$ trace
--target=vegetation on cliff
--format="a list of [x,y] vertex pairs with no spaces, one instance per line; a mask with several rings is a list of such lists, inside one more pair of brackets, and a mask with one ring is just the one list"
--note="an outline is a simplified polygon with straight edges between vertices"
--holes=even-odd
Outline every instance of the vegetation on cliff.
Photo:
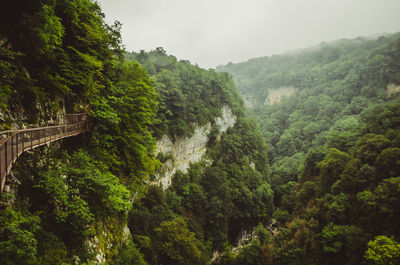
[[[1,75],[0,120],[2,129],[18,126],[36,126],[46,124],[61,112],[90,112],[93,124],[90,133],[37,149],[22,155],[14,166],[7,187],[11,190],[1,198],[10,206],[0,213],[0,250],[1,262],[7,264],[63,264],[101,262],[112,264],[206,264],[211,258],[213,249],[223,249],[224,245],[233,244],[240,231],[261,223],[268,224],[273,209],[265,142],[255,122],[246,118],[241,98],[236,91],[230,75],[204,70],[185,61],[178,61],[160,48],[148,53],[124,53],[121,43],[119,24],[107,25],[97,3],[87,0],[44,0],[40,1],[14,1],[7,11],[3,9],[0,23],[1,55],[0,71]],[[214,124],[209,139],[206,161],[193,165],[187,174],[177,173],[171,187],[164,192],[161,187],[147,183],[160,165],[154,154],[156,138],[166,134],[174,139],[191,135],[196,127],[212,122],[220,116],[222,106],[228,106],[237,118],[235,126],[219,136],[219,128]]]
[[[266,145],[258,127],[253,120],[246,117],[242,101],[235,89],[230,76],[225,73],[217,73],[211,70],[206,71],[185,61],[177,61],[175,57],[168,55],[161,47],[151,52],[127,53],[126,58],[138,60],[150,73],[156,89],[160,95],[160,106],[157,116],[159,120],[155,125],[155,133],[159,136],[166,134],[173,138],[190,136],[196,127],[212,122],[220,115],[222,106],[229,106],[236,117],[236,123],[218,138],[219,130],[217,124],[212,125],[205,159],[191,166],[187,173],[177,172],[172,181],[172,185],[165,191],[159,186],[151,185],[147,196],[136,204],[130,216],[130,228],[147,259],[162,264],[205,264],[211,259],[213,250],[223,250],[225,245],[236,244],[237,238],[243,230],[248,230],[260,223],[268,224],[273,211],[272,199],[273,195],[269,183],[269,171]],[[181,242],[191,241],[190,245]],[[191,233],[185,232],[187,227]]]
[[186,137],[192,135],[196,126],[201,126],[212,121],[217,117],[221,115],[221,110],[222,106],[226,105],[230,107],[236,115],[243,113],[242,101],[236,90],[230,75],[223,73],[217,73],[211,70],[205,70],[193,65],[188,61],[178,61],[173,55],[167,55],[165,50],[160,47],[147,53],[143,51],[136,53],[126,53],[125,58],[128,60],[136,60],[148,71],[151,76],[156,90],[159,94],[160,100],[159,108],[157,114],[158,122],[154,129],[157,136],[161,136],[166,133],[172,137]]
[[[3,129],[16,125],[44,125],[58,113],[69,112],[90,112],[94,126],[89,134],[62,141],[60,149],[55,144],[37,149],[33,152],[22,155],[13,169],[14,177],[21,185],[9,184],[16,189],[2,197],[12,206],[1,212],[0,245],[1,262],[5,264],[49,264],[74,263],[74,259],[83,262],[93,260],[100,251],[106,254],[104,259],[111,263],[122,263],[121,258],[143,260],[136,250],[131,238],[124,238],[123,227],[134,198],[144,196],[145,182],[154,171],[157,163],[154,157],[155,140],[151,130],[157,110],[157,95],[146,71],[137,62],[124,62],[118,22],[110,27],[102,21],[104,17],[98,4],[87,0],[69,1],[14,1],[1,11],[0,34],[1,43],[0,54],[1,58],[0,71],[2,76],[0,97],[1,125]],[[125,248],[130,248],[129,254],[119,254]],[[90,240],[98,241],[91,250]],[[112,248],[106,246],[111,241]]]
[[[322,44],[304,51],[253,59],[243,63],[223,65],[216,70],[204,70],[186,61],[179,61],[163,49],[126,53],[121,45],[120,24],[107,25],[98,3],[90,0],[21,0],[11,2],[0,13],[0,129],[44,125],[55,120],[57,113],[89,112],[93,123],[90,133],[65,140],[24,153],[13,167],[2,201],[9,206],[0,211],[0,255],[2,264],[70,264],[89,263],[126,264],[210,264],[213,253],[217,264],[398,264],[400,257],[400,212],[400,98],[392,89],[400,85],[400,34],[392,34],[373,39],[360,38]],[[156,140],[164,135],[174,140],[192,136],[196,128],[206,124],[212,124],[204,159],[191,165],[186,173],[177,170],[170,186],[165,189],[151,181],[165,158],[162,154],[155,158]],[[228,107],[236,118],[234,126],[221,133],[215,121],[223,107]],[[265,105],[270,89],[292,88],[295,94],[271,105]],[[249,118],[230,74],[235,80],[242,95],[253,103],[251,113],[257,120]],[[236,248],[237,238],[244,234],[251,235],[243,246]]]

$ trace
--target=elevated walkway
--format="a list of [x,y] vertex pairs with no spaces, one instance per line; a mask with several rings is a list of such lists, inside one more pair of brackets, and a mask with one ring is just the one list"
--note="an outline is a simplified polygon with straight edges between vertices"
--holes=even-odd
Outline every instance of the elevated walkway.
[[0,137],[3,136],[3,140],[0,140],[0,197],[1,197],[6,181],[7,176],[18,157],[24,152],[49,143],[65,138],[74,136],[89,131],[90,127],[89,118],[89,114],[66,114],[60,116],[60,121],[62,121],[62,125],[25,129],[4,131],[0,132]]

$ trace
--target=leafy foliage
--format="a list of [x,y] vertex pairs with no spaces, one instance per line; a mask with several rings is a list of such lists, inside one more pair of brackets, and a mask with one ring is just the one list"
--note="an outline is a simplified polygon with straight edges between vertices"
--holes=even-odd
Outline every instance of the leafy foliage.
[[368,242],[368,248],[365,254],[365,258],[369,261],[371,261],[375,264],[389,264],[391,265],[399,263],[400,253],[400,246],[393,238],[389,238],[385,236],[375,236],[375,240]]
[[40,219],[36,216],[31,215],[28,213],[24,213],[10,209],[0,212],[0,252],[2,259],[2,263],[6,264],[27,263],[31,260],[36,258],[37,239],[35,237],[35,233],[40,227]]
[[199,264],[201,261],[201,251],[202,245],[200,241],[195,238],[195,234],[189,231],[183,218],[177,218],[171,221],[165,221],[161,223],[159,227],[155,229],[156,237],[155,249],[159,260],[162,264]]
[[160,96],[160,100],[159,109],[157,115],[159,121],[155,129],[156,135],[161,136],[165,133],[173,137],[180,136],[191,136],[196,126],[203,125],[213,120],[217,117],[221,115],[221,108],[224,104],[230,106],[236,114],[244,111],[241,105],[241,100],[234,87],[233,81],[229,75],[225,73],[216,73],[215,71],[202,69],[197,66],[191,65],[189,61],[178,61],[174,56],[166,54],[166,51],[161,48],[148,52],[141,51],[138,53],[126,53],[125,57],[129,60],[137,60],[151,75],[156,89]]
[[[138,243],[148,260],[159,257],[159,262],[164,264],[189,263],[204,264],[205,260],[211,258],[211,248],[222,250],[227,242],[234,243],[243,229],[250,229],[259,223],[267,223],[271,217],[273,209],[272,201],[273,194],[269,181],[268,155],[264,140],[257,125],[245,115],[242,101],[235,90],[230,75],[223,73],[217,73],[212,70],[206,71],[185,61],[177,61],[175,57],[167,55],[161,47],[151,52],[126,53],[126,58],[138,60],[149,72],[160,95],[160,106],[157,115],[160,122],[153,127],[159,137],[165,134],[172,138],[191,136],[196,127],[211,122],[212,128],[207,146],[206,156],[210,163],[204,161],[191,165],[187,173],[176,172],[170,187],[165,191],[158,187],[151,185],[148,193],[135,208],[130,217],[130,229],[139,237],[149,237],[151,244]],[[183,216],[189,231],[195,235],[200,253],[189,259],[184,256],[198,252],[192,249],[183,255],[182,247],[176,242],[177,232],[171,230],[171,236],[160,238],[161,226],[165,230],[164,224],[170,226]],[[234,127],[221,134],[218,127],[213,122],[221,113],[221,108],[229,106],[236,118]],[[164,161],[169,158],[159,153],[160,160]],[[175,246],[174,251],[167,248]]]
[[[263,134],[269,146],[271,165],[272,188],[275,192],[274,203],[280,209],[273,214],[277,217],[279,233],[274,236],[272,243],[265,243],[259,248],[269,255],[269,264],[362,264],[364,257],[373,264],[396,263],[397,256],[393,254],[393,259],[385,260],[384,248],[397,244],[389,240],[398,240],[398,196],[399,156],[398,111],[400,107],[400,98],[386,91],[389,84],[399,84],[399,62],[400,47],[399,33],[373,39],[342,40],[317,46],[303,51],[276,56],[252,59],[246,62],[218,67],[217,71],[227,71],[233,75],[240,91],[253,105],[251,111],[260,123]],[[272,105],[264,104],[271,90],[293,86],[295,94]],[[380,235],[393,236],[393,239],[381,239],[374,241]],[[382,251],[377,254],[373,252],[381,243]],[[261,250],[255,260],[262,259],[264,254]]]
[[[13,169],[21,182],[15,194],[15,205],[0,213],[0,253],[4,264],[35,264],[74,263],[73,257],[89,264],[95,255],[84,243],[96,239],[110,264],[136,263],[189,264],[205,264],[210,258],[213,250],[225,251],[220,264],[359,264],[364,261],[376,264],[397,264],[399,257],[400,153],[400,98],[385,91],[390,83],[400,84],[400,41],[397,33],[374,39],[341,40],[296,53],[253,59],[241,64],[231,64],[207,71],[168,54],[161,47],[149,52],[125,53],[121,44],[120,23],[107,25],[98,3],[88,0],[10,1],[8,8],[0,10],[0,97],[1,127],[9,129],[13,122],[42,124],[60,112],[90,112],[93,123],[92,132],[74,141],[65,140],[61,145],[65,152],[42,148],[33,154],[24,154]],[[207,147],[206,160],[191,166],[187,173],[177,172],[170,187],[165,191],[160,187],[146,183],[161,164],[154,158],[155,138],[166,134],[175,139],[192,135],[196,127],[211,122],[221,115],[222,106],[229,106],[236,117],[236,125],[221,135],[214,124]],[[293,86],[295,95],[271,106],[264,104],[271,89]],[[239,90],[255,106],[251,110],[262,128],[246,116],[241,98],[235,90],[231,75],[220,71],[232,73]],[[235,253],[231,247],[243,230],[253,231],[254,237]],[[126,238],[121,228],[127,217],[133,238]],[[17,121],[13,113],[26,113],[22,121]],[[272,216],[277,220],[277,227],[269,226]],[[105,238],[111,238],[113,244],[108,244]]]
[[[153,174],[158,163],[154,156],[155,140],[152,135],[152,128],[158,108],[158,95],[145,69],[135,62],[124,62],[119,23],[110,26],[105,23],[99,4],[90,0],[44,0],[36,1],[20,0],[12,3],[0,11],[0,76],[0,109],[1,115],[0,126],[7,129],[16,122],[19,126],[31,124],[42,125],[55,118],[56,113],[87,112],[91,114],[92,129],[91,133],[72,140],[64,140],[60,147],[67,152],[61,153],[46,147],[35,149],[35,154],[24,154],[13,168],[22,184],[15,193],[18,204],[13,206],[14,212],[35,212],[39,229],[19,228],[19,221],[5,220],[1,228],[13,227],[13,233],[21,233],[21,240],[26,240],[26,246],[10,247],[21,243],[2,237],[0,243],[9,244],[7,261],[24,264],[29,259],[32,264],[54,264],[54,259],[58,262],[73,263],[73,255],[83,262],[89,262],[95,258],[86,243],[95,237],[99,245],[108,245],[101,240],[107,229],[113,231],[111,249],[104,249],[107,261],[118,263],[117,255],[124,256],[125,260],[144,261],[134,244],[122,240],[123,232],[114,229],[126,221],[127,212],[132,209],[132,201],[144,195],[146,190],[145,181]],[[117,248],[135,250],[137,255],[118,254]],[[117,223],[99,228],[98,223],[106,224],[110,218]],[[28,214],[12,217],[19,220]]]

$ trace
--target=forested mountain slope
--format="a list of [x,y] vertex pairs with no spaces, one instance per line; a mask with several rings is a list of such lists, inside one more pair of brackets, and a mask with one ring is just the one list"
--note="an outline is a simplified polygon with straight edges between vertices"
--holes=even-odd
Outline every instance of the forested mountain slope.
[[[246,62],[218,67],[217,71],[225,71],[232,74],[240,92],[253,105],[250,110],[259,122],[270,151],[272,188],[275,192],[274,203],[277,208],[274,215],[278,225],[277,232],[262,239],[256,239],[238,256],[226,261],[241,265],[245,257],[247,264],[361,264],[365,262],[373,264],[398,264],[400,255],[398,223],[400,216],[399,205],[400,185],[400,100],[396,92],[400,83],[400,39],[398,33],[373,39],[361,38],[325,43],[303,51],[252,59]],[[265,103],[271,90],[292,87],[294,94],[270,105]]]
[[[19,157],[11,172],[1,201],[0,222],[0,264],[205,264],[210,261],[214,250],[223,250],[225,245],[234,244],[241,231],[261,223],[268,224],[273,211],[266,144],[257,125],[245,115],[242,101],[235,89],[230,75],[202,69],[168,55],[160,48],[148,53],[125,54],[121,45],[119,24],[108,26],[98,4],[88,0],[24,1],[11,1],[9,7],[0,10],[0,129],[20,128],[46,125],[60,113],[87,112],[91,115],[92,127],[90,133],[36,149]],[[204,128],[204,153],[183,171],[177,170],[172,177],[170,186],[160,186],[156,176],[165,163],[175,159],[175,155],[159,153],[157,142],[168,137],[172,145],[196,135],[199,128]]]
[[[149,195],[136,205],[134,212],[131,216],[130,228],[137,237],[150,239],[154,247],[150,249],[143,241],[137,241],[147,258],[163,264],[204,264],[210,261],[214,250],[223,250],[226,244],[236,244],[236,239],[243,230],[251,229],[259,223],[268,224],[273,211],[272,198],[273,194],[269,184],[269,170],[266,145],[257,125],[245,115],[242,101],[235,89],[229,74],[204,70],[185,61],[177,61],[175,57],[166,55],[162,47],[148,53],[143,52],[126,54],[126,58],[138,60],[150,73],[156,89],[161,97],[157,116],[159,120],[155,125],[155,131],[159,139],[166,134],[178,143],[181,139],[191,137],[195,131],[211,121],[211,126],[207,133],[206,151],[202,159],[192,163],[187,171],[177,171],[170,186],[163,192],[161,187],[155,185],[149,186]],[[234,123],[226,124],[218,124],[218,119],[226,108]],[[168,161],[178,159],[172,154],[168,155],[159,153],[158,157],[164,164]],[[184,246],[181,241],[189,243]],[[178,227],[185,227],[184,231]],[[190,235],[189,230],[195,233]]]
[[[183,264],[251,264],[400,264],[400,238],[400,97],[396,93],[400,84],[400,34],[391,34],[375,39],[360,38],[324,44],[303,51],[250,60],[244,63],[221,66],[216,70],[205,70],[169,55],[161,47],[149,52],[126,53],[121,45],[120,24],[106,25],[99,5],[89,0],[22,0],[10,2],[0,13],[0,130],[47,125],[61,113],[88,112],[91,116],[92,127],[90,133],[26,152],[17,161],[8,179],[0,210],[0,264]],[[229,72],[232,74],[242,95],[252,104],[251,112],[261,126],[249,118]],[[247,242],[236,248],[239,235],[247,235]]]

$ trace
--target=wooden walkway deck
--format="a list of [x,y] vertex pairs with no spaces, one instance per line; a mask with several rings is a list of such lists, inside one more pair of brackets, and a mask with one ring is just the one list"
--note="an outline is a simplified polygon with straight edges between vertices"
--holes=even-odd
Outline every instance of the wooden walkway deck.
[[67,114],[61,116],[62,125],[35,128],[18,130],[13,130],[0,132],[0,135],[6,136],[6,138],[0,142],[0,198],[1,196],[6,182],[6,178],[18,157],[24,152],[49,143],[65,138],[74,136],[86,132],[90,129],[89,117],[88,114]]

